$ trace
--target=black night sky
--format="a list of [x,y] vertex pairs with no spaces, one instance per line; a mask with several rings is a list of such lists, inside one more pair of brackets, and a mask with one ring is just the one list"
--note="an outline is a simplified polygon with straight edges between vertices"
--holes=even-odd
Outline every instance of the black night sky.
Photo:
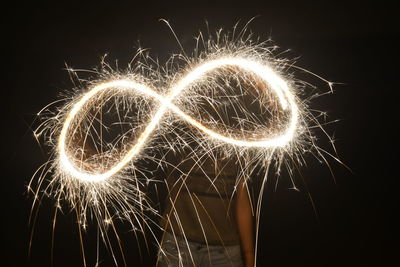
[[[340,120],[326,129],[335,137],[338,154],[352,171],[331,160],[335,182],[327,167],[308,156],[309,165],[301,171],[306,184],[299,183],[300,192],[290,189],[290,183],[284,179],[275,190],[274,180],[267,184],[262,211],[258,256],[258,266],[387,266],[395,257],[399,247],[395,218],[398,211],[396,154],[396,122],[398,66],[396,42],[399,36],[398,21],[399,9],[379,1],[371,5],[364,1],[262,1],[255,3],[244,1],[222,5],[198,1],[181,6],[144,0],[145,5],[111,3],[75,5],[68,1],[44,6],[19,4],[3,11],[3,41],[5,58],[12,61],[3,63],[6,85],[2,86],[2,190],[1,235],[3,256],[0,261],[0,266],[83,266],[75,217],[65,208],[65,215],[59,215],[52,252],[52,229],[53,203],[49,198],[43,201],[35,228],[30,256],[28,250],[30,237],[29,216],[33,196],[26,193],[26,187],[35,170],[46,161],[47,155],[33,137],[35,115],[42,107],[59,98],[60,93],[74,88],[64,64],[74,68],[89,69],[99,66],[102,55],[107,54],[110,63],[118,61],[118,66],[123,70],[132,58],[139,43],[163,64],[172,53],[178,53],[180,49],[170,30],[158,19],[163,18],[169,21],[183,45],[189,52],[194,44],[193,37],[208,24],[211,32],[220,28],[231,29],[240,19],[241,25],[255,17],[249,28],[263,40],[270,38],[283,50],[291,49],[285,56],[298,58],[296,64],[338,84],[334,88],[336,93],[316,99],[315,107],[326,110],[330,120]],[[122,238],[128,266],[152,266],[154,262],[154,249],[148,253],[143,247],[141,256],[135,237],[122,225]],[[84,236],[87,240],[87,265],[94,266],[96,254],[95,230],[90,230]],[[100,266],[113,266],[112,257],[102,248]],[[325,91],[323,82],[315,82]],[[314,210],[308,194],[314,199]]]

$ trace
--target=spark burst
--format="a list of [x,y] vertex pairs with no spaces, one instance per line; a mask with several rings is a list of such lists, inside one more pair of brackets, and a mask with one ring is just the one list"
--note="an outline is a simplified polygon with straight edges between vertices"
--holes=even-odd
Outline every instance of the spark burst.
[[[148,228],[154,236],[153,227],[159,227],[149,214],[159,216],[158,212],[143,190],[147,185],[160,181],[143,164],[143,160],[151,161],[162,167],[166,164],[162,158],[170,150],[179,151],[193,141],[198,144],[192,154],[211,154],[216,151],[225,157],[238,156],[244,160],[242,175],[248,177],[257,165],[265,168],[264,186],[271,165],[275,166],[277,176],[282,165],[289,167],[292,161],[300,165],[304,163],[303,155],[310,151],[326,162],[324,155],[328,153],[316,146],[312,129],[317,128],[323,130],[319,120],[322,113],[315,114],[308,109],[307,99],[300,99],[306,84],[285,73],[292,65],[289,61],[275,58],[273,54],[276,47],[263,43],[255,44],[245,28],[239,35],[218,33],[214,40],[211,36],[207,41],[200,33],[192,58],[183,54],[170,59],[166,67],[161,67],[140,49],[138,54],[141,59],[124,73],[114,71],[104,62],[99,81],[85,82],[85,88],[75,95],[66,99],[65,104],[55,114],[48,117],[37,129],[35,136],[44,136],[53,151],[50,160],[40,168],[33,177],[29,187],[35,194],[32,212],[44,195],[50,195],[56,199],[57,206],[54,218],[54,225],[63,200],[76,212],[79,228],[85,230],[90,221],[97,222],[103,240],[114,255],[114,249],[108,236],[109,228],[119,241],[115,220],[126,221],[136,231],[143,232]],[[257,202],[257,218],[259,218],[262,193]],[[107,125],[106,116],[114,115],[113,122]],[[116,135],[109,134],[116,125],[120,132]],[[331,90],[332,83],[328,83]]]

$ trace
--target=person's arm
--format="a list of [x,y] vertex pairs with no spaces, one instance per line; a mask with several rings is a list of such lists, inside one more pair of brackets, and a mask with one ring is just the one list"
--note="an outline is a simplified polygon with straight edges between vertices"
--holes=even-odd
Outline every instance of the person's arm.
[[245,267],[254,267],[255,262],[254,239],[253,215],[252,213],[250,199],[248,194],[247,185],[243,178],[239,181],[237,189],[236,206],[236,220],[238,228],[241,245],[241,248]]

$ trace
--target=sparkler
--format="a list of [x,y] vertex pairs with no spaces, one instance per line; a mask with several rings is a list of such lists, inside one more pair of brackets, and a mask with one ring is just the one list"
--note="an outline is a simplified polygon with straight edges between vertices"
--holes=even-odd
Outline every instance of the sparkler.
[[[72,110],[68,113],[59,138],[58,147],[60,166],[63,170],[78,179],[90,182],[97,182],[111,177],[119,171],[131,161],[140,151],[155,128],[159,123],[167,108],[171,109],[182,118],[211,137],[224,142],[237,146],[266,148],[283,147],[293,138],[296,129],[298,118],[298,109],[294,97],[285,81],[281,78],[269,67],[248,59],[236,57],[229,57],[206,62],[195,68],[185,77],[175,85],[168,96],[164,97],[158,94],[152,89],[142,84],[128,80],[118,80],[100,84],[96,86],[87,93],[73,106]],[[222,68],[225,66],[236,66],[247,71],[254,72],[258,78],[269,85],[278,97],[283,110],[290,108],[291,114],[290,122],[285,132],[278,136],[273,138],[266,136],[260,141],[238,140],[227,137],[212,130],[203,125],[190,116],[185,113],[175,105],[171,103],[171,100],[178,96],[180,92],[199,79],[206,73],[210,72],[217,68]],[[125,90],[130,89],[154,98],[161,103],[158,111],[135,143],[125,156],[116,164],[108,170],[102,173],[94,174],[84,172],[71,161],[66,148],[66,141],[69,129],[72,122],[85,104],[102,91],[111,88],[117,88],[120,90]]]
[[[183,71],[174,67],[161,73],[141,62],[136,69],[124,74],[112,72],[107,74],[103,81],[94,83],[85,91],[72,99],[55,115],[38,127],[36,137],[48,132],[48,139],[54,150],[52,159],[37,171],[40,177],[36,186],[34,207],[41,196],[41,190],[55,197],[59,210],[63,199],[76,211],[80,228],[86,229],[88,217],[93,218],[97,221],[105,243],[114,251],[107,236],[107,229],[111,226],[118,239],[118,234],[113,222],[117,219],[128,221],[136,231],[144,231],[145,226],[156,225],[145,213],[150,212],[159,215],[142,190],[143,186],[157,180],[140,167],[140,159],[150,159],[162,165],[162,159],[151,157],[149,151],[164,151],[166,147],[179,151],[181,142],[186,143],[185,137],[179,134],[175,122],[186,124],[189,128],[198,130],[195,134],[185,133],[201,145],[203,152],[219,150],[228,155],[236,154],[248,161],[243,168],[252,168],[259,163],[268,167],[274,159],[278,170],[283,162],[287,162],[285,155],[290,153],[290,159],[301,162],[303,153],[310,149],[316,149],[318,155],[324,157],[314,142],[311,127],[322,127],[303,101],[299,97],[299,82],[282,74],[282,69],[289,66],[283,61],[275,60],[271,55],[273,49],[262,44],[254,45],[249,36],[246,40],[242,31],[241,37],[232,42],[226,35],[223,44],[210,41],[205,52],[193,60],[186,56],[187,66]],[[104,142],[102,129],[107,128],[102,119],[103,111],[118,114],[117,125],[128,124],[128,130],[110,142]],[[234,124],[223,124],[218,117],[233,116],[220,110],[221,105],[227,105],[235,111]],[[176,139],[165,139],[166,132],[174,132]],[[50,183],[44,187],[44,177],[52,173]],[[244,104],[244,95],[253,97],[251,104]],[[201,107],[204,102],[216,112],[217,118],[210,110]],[[261,196],[258,200],[257,212],[260,212]],[[88,146],[95,150],[89,157]],[[251,111],[248,106],[255,106],[257,111]],[[28,189],[33,190],[33,178]],[[94,125],[96,121],[100,125],[98,130]],[[221,99],[228,102],[221,104]],[[162,143],[159,137],[165,138]]]

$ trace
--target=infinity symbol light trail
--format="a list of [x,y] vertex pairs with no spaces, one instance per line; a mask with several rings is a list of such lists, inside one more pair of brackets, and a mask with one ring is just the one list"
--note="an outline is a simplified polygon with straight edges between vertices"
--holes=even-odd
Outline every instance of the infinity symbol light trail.
[[[184,120],[211,137],[215,139],[232,145],[246,147],[272,148],[284,146],[291,141],[295,134],[299,116],[295,98],[286,82],[268,66],[257,61],[249,59],[237,57],[226,57],[204,62],[196,67],[172,87],[169,94],[166,96],[159,95],[155,90],[145,85],[135,81],[126,79],[112,81],[100,84],[94,87],[90,90],[75,104],[67,115],[58,142],[59,164],[64,171],[76,178],[88,182],[98,182],[111,177],[120,171],[137,156],[156,127],[167,110],[170,109]],[[206,74],[220,68],[228,67],[233,66],[243,70],[254,74],[269,86],[278,99],[282,109],[290,111],[290,118],[284,130],[280,135],[272,137],[267,135],[259,140],[240,140],[227,137],[206,127],[184,112],[171,102],[186,88],[200,80]],[[160,102],[160,105],[154,116],[127,153],[122,158],[119,162],[115,164],[107,170],[101,173],[90,173],[81,169],[74,164],[66,148],[66,142],[70,127],[72,123],[84,105],[99,93],[110,88],[124,88],[120,90],[134,90],[151,97]]]

